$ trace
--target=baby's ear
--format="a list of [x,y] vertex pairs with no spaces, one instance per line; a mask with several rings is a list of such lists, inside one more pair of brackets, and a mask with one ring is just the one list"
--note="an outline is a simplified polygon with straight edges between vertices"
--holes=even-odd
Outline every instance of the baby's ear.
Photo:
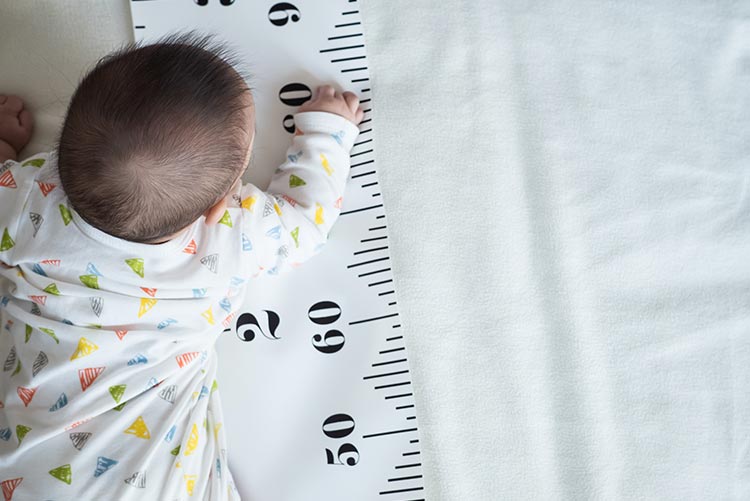
[[211,207],[204,212],[204,215],[206,219],[206,225],[212,225],[217,224],[222,217],[227,208],[227,202],[226,198],[222,198],[221,200]]

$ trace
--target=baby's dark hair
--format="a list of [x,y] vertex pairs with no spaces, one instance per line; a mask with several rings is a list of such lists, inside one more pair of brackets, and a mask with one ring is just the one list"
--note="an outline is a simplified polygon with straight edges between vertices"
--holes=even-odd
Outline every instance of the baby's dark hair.
[[149,44],[129,43],[101,59],[81,81],[70,102],[58,144],[58,166],[61,182],[73,208],[87,223],[111,235],[134,242],[155,242],[178,232],[197,220],[209,208],[222,199],[245,168],[244,161],[255,126],[247,118],[252,102],[251,90],[239,69],[234,51],[225,42],[216,42],[213,35],[200,35],[192,31],[184,34],[171,34]]

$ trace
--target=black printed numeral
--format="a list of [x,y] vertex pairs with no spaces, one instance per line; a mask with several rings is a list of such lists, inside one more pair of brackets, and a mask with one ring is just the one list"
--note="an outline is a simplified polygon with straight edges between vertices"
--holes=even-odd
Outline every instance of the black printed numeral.
[[269,21],[276,26],[285,26],[290,20],[295,23],[299,21],[301,17],[299,9],[291,3],[282,2],[272,6],[269,11],[268,14]]
[[[228,6],[232,5],[235,1],[236,0],[220,0],[220,4],[223,6]],[[208,4],[209,0],[194,0],[197,5],[201,6],[205,6]]]
[[[283,104],[293,107],[296,107],[301,105],[312,98],[313,92],[307,85],[300,83],[289,83],[282,87],[279,92],[279,98]],[[282,125],[285,130],[291,134],[294,134],[296,130],[292,114],[288,114],[283,118]]]
[[[318,325],[329,325],[339,320],[341,313],[341,309],[339,305],[331,301],[320,301],[312,306],[308,312],[308,318],[314,323]],[[330,354],[338,352],[345,345],[345,337],[343,333],[336,329],[330,329],[324,335],[316,334],[312,337],[312,345],[320,352],[326,354]]]
[[[323,422],[322,429],[323,433],[328,437],[332,439],[340,439],[348,436],[354,431],[355,425],[354,419],[348,414],[339,413],[330,416]],[[359,460],[359,454],[357,449],[352,443],[344,443],[339,446],[336,454],[331,450],[326,447],[327,464],[355,466]]]
[[244,313],[238,317],[236,324],[236,335],[242,341],[249,342],[255,339],[256,335],[256,330],[260,332],[265,337],[272,340],[276,340],[281,339],[276,336],[276,331],[280,323],[280,318],[278,314],[270,310],[262,310],[265,314],[265,330],[261,325],[256,316],[251,313]]

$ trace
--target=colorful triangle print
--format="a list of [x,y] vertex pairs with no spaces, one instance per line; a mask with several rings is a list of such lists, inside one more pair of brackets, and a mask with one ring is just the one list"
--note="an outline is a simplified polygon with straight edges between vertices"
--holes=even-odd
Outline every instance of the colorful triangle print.
[[124,433],[133,435],[139,438],[145,439],[147,440],[151,438],[150,433],[142,416],[138,416],[138,418],[133,422],[129,428],[124,431]]
[[28,296],[33,302],[39,305],[45,305],[46,303],[47,296],[41,295],[32,295]]
[[164,400],[170,403],[174,403],[175,401],[177,386],[173,384],[168,386],[164,388],[159,392],[158,396]]
[[37,181],[37,183],[43,196],[45,197],[52,191],[56,188],[56,185],[54,184]]
[[257,197],[255,196],[251,196],[246,198],[241,202],[241,207],[248,210],[253,211],[253,207],[257,199]]
[[119,340],[122,340],[124,337],[128,332],[128,330],[116,330],[115,332]]
[[334,205],[335,208],[341,209],[343,201],[343,197],[340,196],[335,202]]
[[176,456],[179,454],[181,446],[179,445],[178,445],[170,451],[170,454],[174,456]]
[[71,484],[72,477],[71,468],[70,464],[65,464],[49,471],[49,474],[55,478],[69,485]]
[[193,352],[187,352],[180,355],[176,357],[177,362],[180,368],[182,368],[199,356],[199,352],[195,351]]
[[140,318],[153,308],[158,301],[157,299],[149,298],[141,298],[139,310],[138,314],[138,318]]
[[68,399],[65,393],[61,393],[54,405],[50,407],[49,411],[52,412],[56,411],[66,406],[68,402]]
[[215,253],[201,258],[200,262],[209,269],[212,273],[216,274],[218,271],[218,258],[219,254]]
[[60,295],[60,292],[57,285],[54,283],[50,283],[52,284],[47,285],[43,290],[49,294],[56,295]]
[[41,350],[33,362],[32,371],[32,376],[34,377],[42,370],[47,366],[49,361],[47,355]]
[[290,233],[295,243],[295,247],[298,248],[299,248],[299,243],[298,239],[299,233],[299,227],[295,227]]
[[303,186],[307,184],[303,179],[293,174],[291,174],[289,180],[289,187],[296,187]]
[[67,226],[72,220],[72,215],[68,208],[64,205],[60,203],[59,208],[60,212],[64,225]]
[[3,366],[3,371],[6,372],[12,369],[16,365],[17,359],[17,355],[15,346],[12,346],[6,359]]
[[38,388],[38,387],[29,388],[20,386],[17,389],[18,396],[23,402],[25,407],[27,407],[31,401]]
[[102,474],[107,471],[115,465],[118,464],[118,461],[113,459],[102,456],[97,457],[97,463],[95,471],[93,476],[98,477]]
[[31,212],[30,211],[29,216],[31,221],[34,229],[33,237],[35,237],[42,224],[44,221],[43,217],[40,214]]
[[206,311],[202,312],[201,315],[210,325],[214,325],[215,324],[212,309],[210,306]]
[[325,155],[321,153],[319,156],[320,158],[322,167],[324,168],[326,172],[329,176],[332,175],[333,170],[330,166],[329,162]]
[[105,369],[105,367],[96,367],[92,368],[78,369],[79,378],[82,390],[85,391],[98,377]]
[[229,227],[230,228],[232,228],[232,220],[228,210],[225,210],[225,211],[223,215],[219,221],[219,224],[222,224]]
[[25,343],[28,343],[29,340],[33,331],[33,329],[30,325],[26,324],[25,327]]
[[109,390],[110,394],[117,404],[119,404],[121,399],[124,394],[127,385],[123,384],[111,386],[110,385]]
[[97,318],[101,316],[103,309],[103,297],[89,297],[91,309],[96,314]]
[[139,488],[145,488],[146,484],[146,477],[145,472],[135,472],[128,478],[123,481],[128,484],[134,487]]
[[87,266],[86,270],[87,274],[98,276],[102,276],[102,274],[101,274],[93,263],[88,263]]
[[82,450],[85,446],[88,440],[92,434],[91,432],[76,432],[69,435],[69,436],[73,446],[78,450]]
[[22,167],[32,166],[38,168],[42,167],[45,163],[45,159],[39,158],[35,159],[30,159],[22,163]]
[[0,428],[0,440],[6,441],[6,442],[10,440],[12,433],[11,429],[8,427],[4,428]]
[[167,443],[171,443],[174,437],[176,430],[176,425],[173,425],[170,429],[165,436],[164,441]]
[[129,360],[128,361],[126,365],[131,366],[139,364],[147,364],[148,360],[143,354],[139,353],[138,354]]
[[79,340],[77,348],[75,352],[71,355],[70,359],[71,361],[89,355],[95,351],[98,350],[98,346],[82,336]]
[[18,440],[19,445],[20,445],[27,434],[28,432],[32,430],[32,428],[28,426],[22,425],[20,425],[20,424],[16,426],[16,433]]
[[125,259],[126,264],[138,275],[142,278],[144,278],[144,259],[140,258]]
[[316,202],[315,223],[316,225],[324,224],[323,213],[323,208],[320,204]]
[[15,180],[9,167],[8,166],[0,168],[0,187],[3,187],[13,189],[17,188]]
[[2,237],[0,240],[0,252],[10,250],[15,244],[9,233],[6,227],[3,232]]
[[51,337],[55,340],[56,344],[59,344],[59,340],[56,335],[54,331],[54,330],[47,328],[39,327],[38,330],[42,332],[43,332]]
[[47,275],[40,263],[34,263],[31,268],[33,272],[39,275],[44,276],[46,277]]
[[192,496],[193,494],[196,482],[198,476],[195,474],[184,474],[184,479],[186,482],[186,488],[188,495],[188,496]]
[[157,294],[157,289],[155,288],[151,288],[141,287],[141,291],[142,290],[148,295],[151,297],[155,297],[156,292]]
[[99,289],[98,276],[94,274],[90,274],[88,275],[83,275],[79,276],[79,280],[87,287],[94,289]]
[[250,251],[252,250],[252,246],[251,242],[247,236],[243,233],[242,236],[242,250],[245,251]]
[[197,247],[196,243],[194,239],[191,239],[190,243],[184,248],[182,252],[184,253],[191,254],[196,254],[197,252]]
[[273,213],[273,205],[270,199],[267,199],[264,204],[263,217],[266,217]]
[[190,435],[186,445],[187,445],[183,455],[187,456],[193,453],[196,449],[198,445],[199,438],[199,434],[197,424],[193,423]]
[[19,478],[10,479],[0,482],[0,486],[2,489],[3,496],[5,501],[12,501],[13,494],[16,488],[22,481],[24,477],[17,477]]
[[274,203],[273,206],[274,210],[276,211],[277,215],[282,216],[282,212],[278,204],[276,203]]

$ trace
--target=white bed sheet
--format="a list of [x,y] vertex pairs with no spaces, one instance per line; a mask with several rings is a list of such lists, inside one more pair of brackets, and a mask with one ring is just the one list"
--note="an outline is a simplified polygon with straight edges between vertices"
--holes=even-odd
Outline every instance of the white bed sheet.
[[[665,1],[660,3],[571,1],[442,2],[361,1],[373,87],[380,176],[393,246],[391,254],[416,393],[427,499],[750,499],[750,111],[750,4],[740,2]],[[25,96],[40,123],[27,154],[51,147],[76,79],[95,59],[131,36],[126,1],[28,2],[0,0],[0,90]]]

